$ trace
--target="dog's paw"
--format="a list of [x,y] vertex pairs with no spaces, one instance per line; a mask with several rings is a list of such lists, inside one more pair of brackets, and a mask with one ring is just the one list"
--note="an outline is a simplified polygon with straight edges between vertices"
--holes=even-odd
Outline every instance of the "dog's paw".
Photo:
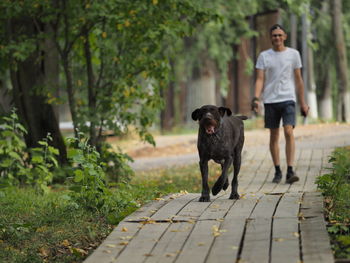
[[227,179],[223,186],[223,190],[227,190],[228,186],[229,186],[229,182],[228,179]]
[[199,198],[199,202],[210,202],[210,197],[208,196],[202,196]]
[[231,193],[230,197],[228,198],[231,199],[239,199],[240,197],[238,193]]
[[219,179],[214,185],[212,189],[212,193],[215,197],[223,188],[223,186],[221,180]]

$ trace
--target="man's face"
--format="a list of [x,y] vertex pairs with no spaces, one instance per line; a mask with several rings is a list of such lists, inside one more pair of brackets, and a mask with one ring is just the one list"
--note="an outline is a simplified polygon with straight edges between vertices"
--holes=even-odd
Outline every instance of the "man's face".
[[276,47],[282,46],[284,45],[284,41],[287,39],[287,35],[285,33],[282,29],[277,28],[271,32],[271,41],[273,46]]

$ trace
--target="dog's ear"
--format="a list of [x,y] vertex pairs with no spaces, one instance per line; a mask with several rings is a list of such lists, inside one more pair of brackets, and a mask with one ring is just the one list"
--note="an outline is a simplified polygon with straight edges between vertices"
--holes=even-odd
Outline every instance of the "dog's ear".
[[199,120],[200,116],[200,109],[197,108],[197,109],[193,111],[191,116],[194,121],[195,121]]
[[219,109],[218,109],[221,116],[222,118],[225,114],[226,111],[227,116],[231,116],[232,114],[231,110],[229,108],[223,107],[219,107]]

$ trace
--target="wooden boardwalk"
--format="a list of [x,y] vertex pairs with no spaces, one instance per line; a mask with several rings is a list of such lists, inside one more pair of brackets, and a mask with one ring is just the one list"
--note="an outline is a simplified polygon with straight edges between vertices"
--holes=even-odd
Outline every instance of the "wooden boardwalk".
[[89,263],[116,262],[134,263],[169,262],[185,263],[218,262],[256,263],[264,262],[283,263],[334,262],[323,214],[323,198],[316,190],[315,178],[326,171],[329,153],[337,146],[350,145],[350,126],[342,127],[330,133],[320,132],[312,136],[307,136],[297,142],[296,165],[296,172],[301,181],[290,185],[284,183],[272,184],[273,168],[266,142],[249,144],[245,148],[239,182],[240,200],[228,200],[229,192],[222,191],[217,197],[211,197],[211,203],[198,203],[199,193],[183,193],[171,195],[149,203],[122,221],[85,262]]

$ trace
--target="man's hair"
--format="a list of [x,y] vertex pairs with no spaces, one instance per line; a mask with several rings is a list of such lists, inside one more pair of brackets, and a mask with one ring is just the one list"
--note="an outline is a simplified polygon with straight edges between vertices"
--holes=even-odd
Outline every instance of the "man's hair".
[[285,32],[283,33],[286,33],[286,31],[282,26],[278,24],[274,24],[270,29],[271,30],[269,31],[271,35],[272,31],[274,31],[276,29],[280,29]]

